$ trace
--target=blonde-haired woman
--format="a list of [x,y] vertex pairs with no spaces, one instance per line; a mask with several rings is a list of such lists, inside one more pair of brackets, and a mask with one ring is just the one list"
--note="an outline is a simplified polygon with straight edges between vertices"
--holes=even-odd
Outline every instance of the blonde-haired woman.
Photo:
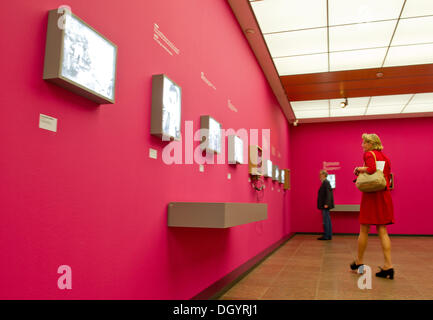
[[385,165],[382,169],[388,186],[383,190],[375,192],[363,192],[361,202],[359,219],[360,225],[360,233],[358,239],[358,254],[357,258],[350,266],[352,270],[357,270],[360,266],[364,264],[364,253],[367,246],[368,236],[370,229],[370,225],[375,225],[380,238],[384,256],[385,263],[376,276],[390,279],[394,279],[394,271],[391,259],[391,242],[387,232],[386,225],[394,224],[393,205],[391,195],[389,190],[391,169],[390,165],[390,161],[382,152],[383,147],[380,138],[375,134],[362,134],[362,147],[364,151],[364,167],[355,167],[354,174],[365,173],[372,174],[377,171],[376,164]]

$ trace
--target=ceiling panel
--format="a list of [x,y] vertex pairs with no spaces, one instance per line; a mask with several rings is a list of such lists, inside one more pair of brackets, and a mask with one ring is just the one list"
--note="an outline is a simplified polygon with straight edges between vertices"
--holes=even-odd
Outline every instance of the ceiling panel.
[[296,118],[301,119],[320,118],[328,118],[329,116],[329,110],[308,110],[306,111],[295,111],[295,114]]
[[294,111],[312,111],[317,110],[315,111],[322,110],[328,110],[329,108],[329,100],[327,99],[325,100],[317,100],[307,101],[291,102],[292,107]]
[[378,108],[388,106],[399,106],[402,108],[408,103],[413,94],[405,94],[401,95],[396,95],[378,96],[372,97],[370,101],[369,108]]
[[404,0],[361,0],[363,1],[355,0],[329,0],[329,25],[335,25],[348,24],[392,19],[396,19],[399,17]]
[[274,59],[275,65],[280,76],[281,75],[292,75],[309,73],[313,73],[328,72],[328,54],[315,54],[313,55],[308,55],[298,56],[283,58],[278,58]]
[[414,44],[433,43],[433,16],[429,16],[429,17],[402,19],[399,22],[391,45],[394,46],[401,45]]
[[327,28],[320,28],[318,29],[296,31],[265,35],[264,37],[270,51],[272,57],[282,57],[289,56],[310,54],[327,52]]
[[411,113],[428,112],[432,112],[433,114],[433,104],[428,104],[430,105],[425,104],[422,104],[418,105],[409,105],[401,112],[404,113]]
[[404,106],[402,105],[395,105],[393,106],[387,106],[373,107],[369,106],[365,115],[379,115],[392,114],[396,114],[400,113]]
[[403,113],[424,112],[433,112],[433,93],[419,93],[414,95],[414,96],[404,110]]
[[345,108],[333,109],[330,110],[330,116],[333,117],[343,117],[358,116],[362,116],[365,114],[366,108],[357,108],[349,107],[349,106]]
[[383,47],[389,46],[390,40],[394,31],[397,21],[398,20],[387,21],[352,25],[348,25],[329,28],[329,39],[330,51],[335,51],[361,49]]
[[326,6],[326,0],[308,0],[298,1],[276,0],[259,1],[253,2],[251,4],[261,29],[264,34],[272,32],[276,32],[292,30],[296,30],[310,28],[323,27],[327,25]]
[[380,67],[384,59],[387,49],[385,48],[378,48],[376,49],[370,49],[350,51],[336,52],[330,53],[330,71],[350,70],[361,69],[375,68]]
[[[263,33],[259,37],[269,51],[272,60],[291,105],[293,111],[298,119],[308,121],[342,121],[345,116],[350,119],[398,117],[425,116],[419,113],[433,113],[433,0],[252,0],[250,4]],[[254,37],[254,33],[246,31],[251,26],[243,26],[248,39]],[[341,108],[340,103],[344,97],[348,98],[348,106]],[[327,118],[318,120],[312,118]]]
[[417,93],[419,94],[415,94],[412,100],[410,101],[409,105],[422,104],[429,104],[433,105],[433,93]]
[[433,15],[433,1],[431,0],[407,0],[402,14],[402,18],[405,17],[413,17],[429,15]]
[[385,62],[384,67],[397,66],[411,65],[424,64],[429,64],[433,63],[433,44],[425,44],[421,45],[404,46],[394,47],[390,47]]

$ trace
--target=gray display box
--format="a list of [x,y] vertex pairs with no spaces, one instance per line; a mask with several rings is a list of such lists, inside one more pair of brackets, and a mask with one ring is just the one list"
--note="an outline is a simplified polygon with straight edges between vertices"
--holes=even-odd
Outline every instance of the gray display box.
[[263,203],[234,203],[230,202],[222,203],[192,202],[171,202],[168,206],[168,227],[185,227],[208,228],[226,228],[258,221],[267,220],[267,204]]
[[[43,76],[44,80],[51,82],[89,99],[99,104],[111,104],[115,102],[116,67],[117,57],[117,46],[75,15],[68,11],[62,11],[58,9],[49,11]],[[64,24],[60,23],[64,20]]]
[[208,115],[204,115],[200,117],[201,129],[201,142],[202,140],[201,146],[202,150],[206,150],[208,152],[218,153],[217,154],[221,153],[222,143],[222,127],[220,123],[215,120],[215,119]]
[[181,108],[182,88],[164,74],[152,75],[152,103],[151,126],[151,134],[161,138],[166,141],[173,140],[179,141],[181,138]]

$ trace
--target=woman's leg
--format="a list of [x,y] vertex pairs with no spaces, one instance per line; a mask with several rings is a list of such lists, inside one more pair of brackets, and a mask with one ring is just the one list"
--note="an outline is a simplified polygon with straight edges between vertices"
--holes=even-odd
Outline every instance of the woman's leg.
[[391,242],[387,232],[387,230],[385,225],[377,225],[376,228],[381,241],[384,256],[385,262],[383,269],[387,270],[388,269],[392,268],[391,253]]
[[358,257],[356,261],[356,264],[363,264],[364,254],[365,251],[367,246],[368,240],[368,234],[370,229],[370,225],[365,224],[361,224],[360,229],[360,231],[358,239]]

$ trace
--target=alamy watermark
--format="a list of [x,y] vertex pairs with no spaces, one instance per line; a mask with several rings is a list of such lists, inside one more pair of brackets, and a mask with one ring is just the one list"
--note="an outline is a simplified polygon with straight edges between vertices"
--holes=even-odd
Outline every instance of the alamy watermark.
[[[173,140],[162,149],[162,159],[164,163],[168,165],[177,164],[215,164],[216,157],[216,164],[226,164],[226,137],[233,135],[238,136],[242,141],[242,148],[244,163],[248,163],[248,147],[250,145],[259,145],[259,129],[248,129],[242,128],[237,130],[231,129],[222,129],[216,133],[211,130],[200,128],[194,132],[193,121],[185,121],[185,133],[184,138],[181,134],[179,141]],[[263,146],[269,145],[270,137],[270,129],[261,129],[261,138]],[[212,139],[216,139],[220,143],[219,148],[220,152],[215,155],[213,151],[210,151],[209,145],[213,143]],[[270,149],[265,147],[262,150],[262,154],[258,161],[261,159],[270,159]],[[165,141],[170,141],[170,137],[164,135],[161,140]],[[198,146],[194,147],[194,142],[201,142]],[[252,156],[251,161],[254,162],[256,158]],[[259,163],[252,163],[256,165]]]
[[62,265],[58,267],[57,273],[62,275],[58,278],[57,285],[60,290],[64,290],[66,289],[71,290],[72,288],[72,270],[70,266],[66,265]]
[[366,265],[363,265],[358,268],[357,272],[362,275],[358,280],[358,288],[362,290],[368,289],[372,289],[372,280],[371,267],[370,267]]

